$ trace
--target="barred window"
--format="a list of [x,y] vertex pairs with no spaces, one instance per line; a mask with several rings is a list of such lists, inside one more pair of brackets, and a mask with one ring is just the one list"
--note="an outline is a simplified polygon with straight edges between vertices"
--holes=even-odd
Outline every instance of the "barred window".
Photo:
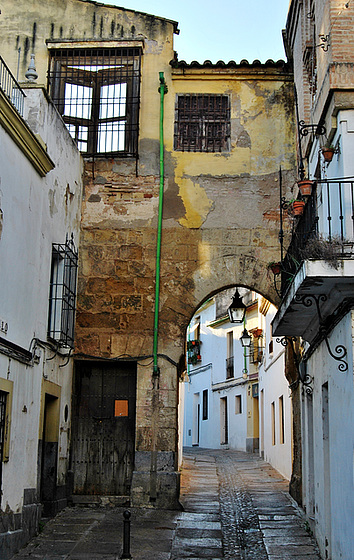
[[52,249],[52,259],[49,306],[48,337],[57,342],[61,345],[73,348],[74,344],[74,325],[76,298],[76,285],[78,261],[78,255],[72,240],[68,240],[65,245],[61,244],[53,244]]
[[131,156],[137,156],[140,83],[140,68],[141,52],[139,48],[117,48],[115,49],[60,49],[52,51],[48,79],[48,89],[54,103],[63,117],[69,131],[81,152],[88,156],[111,154]]
[[229,151],[230,147],[229,141],[230,137],[230,104],[229,97],[225,95],[195,94],[187,94],[185,95],[177,95],[176,108],[174,146],[175,150],[186,151],[212,152]]

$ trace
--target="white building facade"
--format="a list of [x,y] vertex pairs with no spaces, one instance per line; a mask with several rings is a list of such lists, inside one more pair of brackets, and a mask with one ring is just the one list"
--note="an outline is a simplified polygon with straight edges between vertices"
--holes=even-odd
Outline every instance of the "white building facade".
[[265,340],[264,357],[259,369],[259,397],[260,437],[260,455],[288,480],[290,480],[292,471],[292,452],[293,448],[292,431],[292,407],[291,390],[284,374],[285,370],[285,349],[281,342],[271,336],[271,322],[276,312],[276,308],[266,301],[261,311],[264,318]]
[[[244,324],[232,324],[226,312],[232,296],[230,291],[222,292],[201,306],[191,321],[187,340],[188,360],[188,382],[184,383],[184,432],[183,442],[185,446],[197,446],[217,449],[228,448],[251,452],[258,452],[284,476],[289,479],[291,474],[292,440],[290,391],[284,375],[284,347],[272,339],[270,323],[277,309],[260,295],[241,289],[247,309]],[[251,335],[251,345],[247,349],[242,346],[240,338],[245,328]]]
[[[300,500],[316,537],[323,557],[333,560],[350,560],[353,556],[354,512],[353,460],[354,438],[353,335],[354,277],[353,246],[354,242],[353,209],[354,172],[353,155],[354,146],[353,43],[345,30],[352,29],[354,21],[354,6],[350,3],[340,3],[329,0],[316,0],[302,3],[291,2],[287,25],[287,42],[289,55],[294,59],[295,84],[298,94],[298,147],[299,179],[303,175],[312,180],[312,193],[306,197],[305,212],[294,225],[293,234],[283,265],[283,281],[282,302],[273,323],[273,332],[279,336],[287,336],[288,349],[294,336],[297,340],[294,364],[298,372],[299,416],[296,421],[301,424],[302,486]],[[324,148],[332,147],[332,159],[325,161]],[[291,281],[285,290],[284,283],[287,279]]]
[[57,111],[49,101],[43,87],[27,82],[21,90],[2,59],[2,81],[0,85],[0,260],[0,448],[1,513],[6,531],[0,534],[1,557],[6,560],[37,531],[41,514],[51,515],[66,505],[70,487],[69,466],[69,454],[73,360],[70,354],[73,346],[76,281],[82,188],[82,164],[81,157]]
[[[184,446],[191,446],[198,445],[205,448],[231,448],[246,450],[247,425],[246,390],[247,377],[243,372],[245,366],[243,349],[239,340],[243,329],[243,325],[234,326],[224,314],[219,320],[216,316],[216,299],[212,298],[202,306],[192,320],[187,341],[188,356],[188,381],[185,385],[184,390],[185,399],[184,406]],[[193,364],[193,345],[199,341],[197,361]]]

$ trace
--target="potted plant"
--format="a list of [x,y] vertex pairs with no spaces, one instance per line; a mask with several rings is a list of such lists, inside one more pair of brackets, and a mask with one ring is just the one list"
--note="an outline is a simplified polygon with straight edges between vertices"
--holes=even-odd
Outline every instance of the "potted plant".
[[312,180],[308,179],[305,179],[298,181],[298,184],[299,190],[302,196],[310,196],[312,192],[313,182]]
[[327,147],[325,146],[321,147],[321,151],[324,158],[325,162],[329,163],[332,161],[334,153],[335,153],[335,147],[332,145],[331,145]]
[[303,200],[296,199],[291,201],[290,202],[289,208],[292,215],[296,216],[300,216],[302,215],[304,211],[305,203]]
[[281,262],[277,261],[270,261],[272,262],[268,263],[268,269],[270,269],[273,273],[275,275],[280,274],[281,270]]

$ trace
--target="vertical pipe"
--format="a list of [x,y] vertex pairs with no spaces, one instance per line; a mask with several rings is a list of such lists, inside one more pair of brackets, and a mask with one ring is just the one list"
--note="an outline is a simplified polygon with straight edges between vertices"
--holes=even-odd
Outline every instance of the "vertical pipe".
[[156,258],[156,269],[155,292],[155,302],[154,325],[153,352],[153,371],[154,375],[158,375],[157,353],[158,345],[158,332],[159,310],[160,275],[161,246],[162,224],[163,201],[164,187],[164,141],[163,130],[164,108],[164,96],[167,92],[167,86],[166,86],[163,72],[159,72],[160,86],[159,88],[160,98],[160,176],[159,203],[158,218],[157,243]]
[[154,334],[153,335],[153,363],[152,386],[152,399],[151,404],[152,408],[151,429],[151,450],[150,473],[150,501],[155,503],[157,496],[157,437],[159,409],[159,379],[158,356],[158,337],[159,315],[160,270],[161,250],[162,224],[164,181],[164,146],[163,129],[164,107],[164,96],[167,92],[167,86],[166,86],[163,72],[159,72],[160,85],[159,89],[160,97],[160,177],[159,203],[158,216],[157,242],[156,259],[155,288]]
[[296,109],[297,130],[298,134],[299,152],[299,176],[300,180],[304,179],[305,176],[303,159],[301,141],[300,122],[299,117],[299,113],[298,100],[296,86],[294,86],[295,110]]
[[284,206],[285,199],[283,199],[282,188],[282,171],[280,166],[279,171],[279,183],[280,205],[280,222],[279,239],[281,251],[281,263],[283,260],[283,256],[284,258],[283,251],[284,232],[283,229],[283,204]]

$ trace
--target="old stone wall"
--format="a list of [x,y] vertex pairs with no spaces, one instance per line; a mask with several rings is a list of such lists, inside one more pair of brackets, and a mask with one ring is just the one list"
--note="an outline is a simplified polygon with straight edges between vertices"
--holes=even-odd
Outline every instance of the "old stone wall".
[[[294,180],[292,132],[293,124],[291,75],[282,68],[269,66],[225,73],[222,77],[210,71],[170,71],[166,78],[169,90],[165,100],[165,163],[166,167],[161,258],[161,278],[158,352],[166,357],[162,359],[160,386],[159,412],[157,446],[160,451],[176,450],[177,441],[176,410],[176,368],[171,372],[167,359],[179,364],[184,352],[184,338],[188,322],[198,305],[212,294],[228,286],[242,285],[252,288],[275,303],[277,299],[272,277],[267,269],[267,262],[279,258],[279,169],[281,165],[284,194],[289,193]],[[138,360],[152,355],[155,290],[157,217],[159,199],[158,144],[154,138],[140,138],[139,163],[116,160],[87,161],[85,167],[85,191],[82,209],[81,257],[77,325],[77,357],[99,356],[109,359],[128,357]],[[231,96],[231,150],[224,153],[177,152],[173,148],[174,107],[176,95],[181,92],[225,92]],[[137,424],[137,450],[146,451],[152,447],[152,366],[138,369]],[[160,99],[156,88],[152,102]],[[142,99],[142,114],[147,101]]]

